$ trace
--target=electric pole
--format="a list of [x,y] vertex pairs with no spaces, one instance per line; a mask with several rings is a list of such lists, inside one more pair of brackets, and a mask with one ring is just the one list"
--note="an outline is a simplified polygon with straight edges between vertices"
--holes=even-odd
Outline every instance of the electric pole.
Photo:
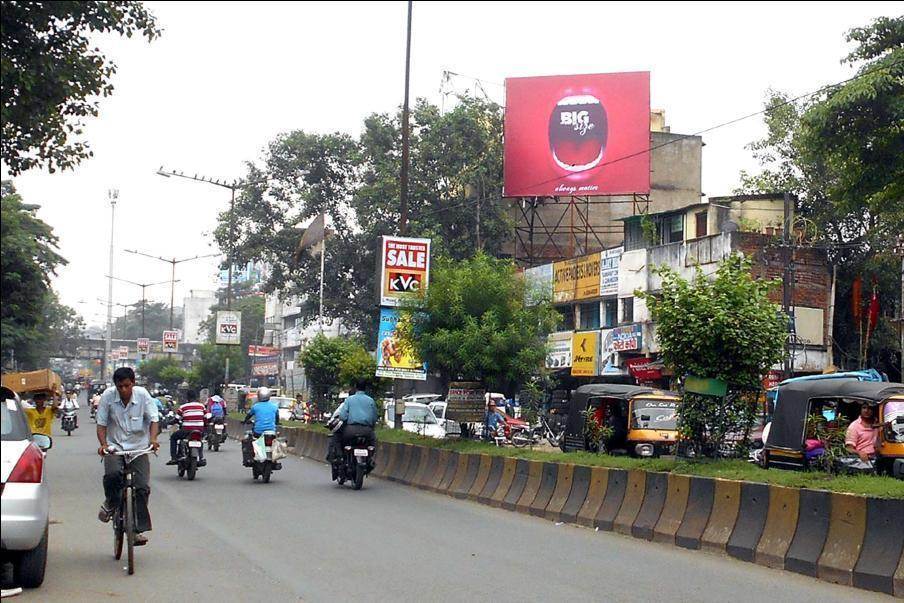
[[[110,361],[112,349],[112,332],[113,280],[111,276],[108,280],[107,315],[107,326],[105,342],[105,348],[103,378],[106,382],[110,374]],[[113,275],[114,249],[115,217],[115,207],[118,200],[119,192],[116,188],[108,190],[108,198],[111,208],[111,223],[109,257],[109,274]]]

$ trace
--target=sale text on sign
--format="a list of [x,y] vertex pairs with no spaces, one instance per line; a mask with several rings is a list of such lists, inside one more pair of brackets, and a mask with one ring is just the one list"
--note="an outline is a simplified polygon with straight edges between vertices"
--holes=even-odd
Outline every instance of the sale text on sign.
[[430,240],[387,236],[383,236],[382,243],[381,279],[380,305],[385,306],[399,306],[404,299],[419,296],[427,287],[429,282]]

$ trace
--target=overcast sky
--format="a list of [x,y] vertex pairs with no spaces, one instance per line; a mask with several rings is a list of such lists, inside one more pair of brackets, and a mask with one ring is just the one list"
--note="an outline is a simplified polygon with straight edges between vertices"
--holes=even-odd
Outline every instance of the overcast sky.
[[[99,117],[90,121],[85,131],[95,156],[67,174],[31,171],[13,180],[26,202],[41,204],[39,216],[55,228],[68,263],[54,283],[64,302],[76,308],[89,324],[103,324],[106,310],[96,299],[105,297],[111,219],[105,191],[117,187],[115,274],[142,283],[169,279],[169,265],[122,252],[128,248],[176,258],[212,253],[209,233],[230,198],[227,190],[153,174],[160,165],[222,179],[240,178],[245,161],[258,159],[267,142],[280,132],[296,129],[358,133],[367,113],[391,111],[402,102],[406,2],[328,3],[149,3],[165,33],[155,41],[109,39],[101,45],[118,66],[113,96],[101,101]],[[652,107],[664,109],[673,132],[691,133],[760,109],[768,88],[802,94],[851,76],[852,70],[838,62],[850,50],[843,33],[874,18],[901,13],[899,2],[807,3],[592,3],[574,2],[462,3],[414,2],[411,96],[424,96],[438,103],[443,70],[485,80],[484,91],[501,103],[504,77],[517,76],[650,70]],[[740,170],[756,168],[744,145],[763,134],[762,119],[754,118],[704,135],[703,186],[706,195],[730,194]],[[190,289],[215,288],[216,258],[178,265],[177,306]],[[115,282],[114,301],[129,304],[139,298],[140,289]],[[151,299],[169,302],[168,286],[148,290]],[[473,87],[474,81],[465,77],[452,79],[457,92]]]

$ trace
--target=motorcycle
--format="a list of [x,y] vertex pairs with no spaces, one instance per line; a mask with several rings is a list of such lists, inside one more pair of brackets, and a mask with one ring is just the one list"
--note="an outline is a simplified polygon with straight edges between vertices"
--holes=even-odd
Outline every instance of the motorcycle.
[[166,431],[169,427],[178,423],[178,417],[172,409],[167,409],[160,414],[159,421],[159,427],[161,432]]
[[63,411],[61,419],[61,429],[67,432],[67,436],[71,436],[71,432],[77,428],[76,416],[77,412],[75,409]]
[[185,477],[190,481],[194,479],[198,468],[207,464],[201,457],[202,445],[202,433],[199,431],[193,431],[179,441],[177,449],[177,467],[179,478]]
[[[366,439],[362,436],[357,436],[349,443],[343,446],[342,456],[331,465],[332,479],[341,486],[350,479],[353,483],[354,490],[360,490],[363,486],[364,477],[374,469],[373,455],[375,450],[374,446],[369,446]],[[333,430],[341,429],[341,421]]]
[[251,447],[252,453],[252,458],[250,463],[244,463],[252,468],[253,479],[257,480],[260,477],[264,483],[269,483],[272,471],[280,470],[283,466],[278,461],[274,454],[274,447],[282,445],[277,439],[277,435],[275,431],[266,431],[256,440],[252,439],[253,435],[251,431],[247,431],[245,435],[247,445]]
[[205,438],[206,438],[208,450],[218,451],[221,444],[225,443],[227,438],[226,431],[226,426],[222,419],[215,419],[213,422],[209,423]]

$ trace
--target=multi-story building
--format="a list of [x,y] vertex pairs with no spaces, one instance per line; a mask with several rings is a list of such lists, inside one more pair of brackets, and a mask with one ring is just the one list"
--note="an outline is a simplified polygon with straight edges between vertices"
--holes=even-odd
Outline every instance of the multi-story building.
[[190,290],[188,297],[184,298],[183,328],[181,342],[191,344],[200,344],[208,342],[208,333],[201,328],[202,323],[209,318],[210,310],[217,302],[215,292],[207,290]]
[[[636,296],[637,291],[656,293],[662,286],[654,268],[666,265],[690,280],[698,269],[706,276],[714,274],[720,260],[736,252],[754,258],[753,274],[759,278],[782,279],[786,266],[790,266],[790,309],[794,327],[790,335],[789,349],[794,373],[820,372],[830,364],[827,344],[830,340],[829,307],[831,303],[831,276],[825,252],[802,244],[782,245],[783,195],[750,195],[711,198],[706,202],[623,220],[623,246],[595,254],[524,271],[528,279],[550,294],[563,319],[562,332],[550,336],[551,353],[547,365],[567,375],[590,380],[604,375],[610,378],[626,377],[666,385],[669,375],[663,372],[655,326],[644,300]],[[778,305],[782,303],[782,290],[775,290],[771,299]]]

